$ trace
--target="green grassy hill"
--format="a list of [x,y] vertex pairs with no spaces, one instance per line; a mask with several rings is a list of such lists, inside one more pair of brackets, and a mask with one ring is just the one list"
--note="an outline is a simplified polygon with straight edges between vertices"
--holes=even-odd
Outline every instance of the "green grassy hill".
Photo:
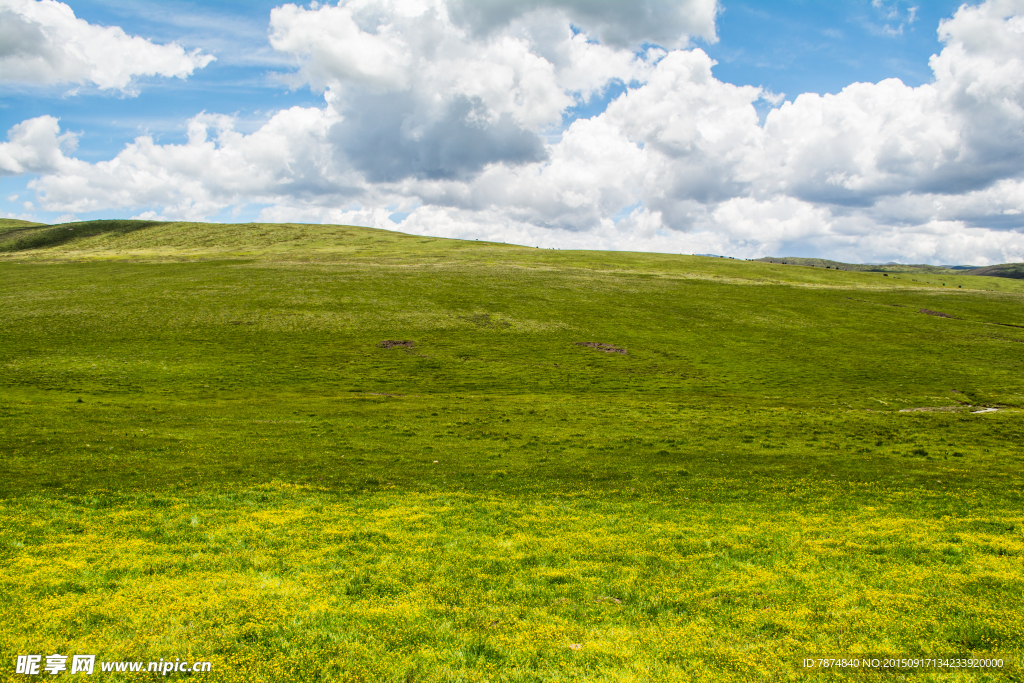
[[[111,222],[36,227],[0,244],[0,549],[0,650],[10,663],[18,653],[96,653],[103,660],[209,659],[218,681],[631,681],[843,679],[840,671],[809,674],[799,662],[818,656],[1024,655],[1024,517],[1020,475],[1024,461],[1024,281],[957,274],[863,272],[664,254],[549,250],[413,236],[349,226]],[[855,680],[891,680],[890,673],[857,672]]]
[[1024,263],[1007,263],[979,268],[971,271],[972,275],[980,276],[1001,277],[1019,279],[1024,279]]

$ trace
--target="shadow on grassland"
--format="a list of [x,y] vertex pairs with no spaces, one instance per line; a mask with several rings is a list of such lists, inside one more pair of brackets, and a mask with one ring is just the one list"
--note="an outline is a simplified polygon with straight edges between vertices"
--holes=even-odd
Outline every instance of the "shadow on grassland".
[[162,224],[157,221],[135,220],[98,220],[45,226],[29,231],[18,231],[18,235],[6,241],[0,241],[0,251],[8,253],[57,246],[78,239],[109,233],[124,235],[142,229]]

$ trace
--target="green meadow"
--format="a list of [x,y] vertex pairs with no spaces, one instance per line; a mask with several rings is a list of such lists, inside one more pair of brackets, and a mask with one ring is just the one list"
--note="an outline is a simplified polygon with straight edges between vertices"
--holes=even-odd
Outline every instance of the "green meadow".
[[[6,222],[0,231],[0,680],[47,680],[14,673],[17,655],[95,654],[98,661],[209,660],[212,672],[188,677],[207,681],[525,682],[820,681],[829,680],[1022,681],[1024,639],[1024,280],[945,273],[863,272],[680,255],[552,250],[422,237],[347,226],[106,222],[44,226]],[[1001,659],[1004,668],[806,669],[805,658]],[[149,680],[153,674],[100,673],[100,681]]]

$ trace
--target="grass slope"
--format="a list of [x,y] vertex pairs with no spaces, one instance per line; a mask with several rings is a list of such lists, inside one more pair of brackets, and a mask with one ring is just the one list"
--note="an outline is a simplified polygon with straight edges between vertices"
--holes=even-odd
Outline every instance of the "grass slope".
[[971,272],[972,275],[1012,278],[1017,279],[1024,279],[1024,263],[1009,263],[1007,264],[999,264],[976,269]]
[[[0,652],[9,664],[17,654],[97,654],[100,660],[210,659],[217,681],[484,681],[891,680],[891,673],[806,672],[798,661],[813,656],[1021,656],[1024,627],[1024,507],[1021,495],[1024,389],[1024,281],[952,275],[941,280],[684,256],[547,250],[429,238],[344,226],[154,224],[0,254],[0,444]],[[1004,680],[1017,672],[923,673],[920,680]],[[612,354],[580,342],[603,344],[626,351]]]

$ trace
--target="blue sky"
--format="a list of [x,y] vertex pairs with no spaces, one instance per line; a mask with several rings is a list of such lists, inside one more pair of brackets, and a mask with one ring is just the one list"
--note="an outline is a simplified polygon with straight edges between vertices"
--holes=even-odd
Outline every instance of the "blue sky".
[[[998,207],[977,209],[979,199],[957,216],[915,214],[908,208],[874,211],[892,198],[880,193],[837,200],[812,191],[792,190],[773,196],[765,186],[707,192],[686,186],[679,196],[666,198],[664,188],[615,189],[599,201],[608,204],[585,225],[517,203],[492,216],[495,201],[459,204],[452,196],[476,192],[478,177],[502,164],[517,175],[531,163],[551,166],[560,156],[559,141],[576,119],[614,120],[612,101],[621,109],[655,87],[646,80],[654,72],[637,67],[643,75],[626,83],[610,71],[590,101],[562,108],[560,124],[531,119],[519,110],[504,112],[519,128],[508,135],[541,135],[548,146],[470,162],[466,168],[422,171],[385,186],[345,147],[346,164],[364,175],[356,177],[343,170],[315,185],[363,183],[359,192],[316,193],[318,211],[307,214],[306,220],[331,220],[331,216],[372,216],[377,209],[391,216],[418,215],[434,217],[402,224],[402,229],[439,233],[437,207],[455,226],[449,235],[477,234],[579,246],[588,243],[578,236],[592,234],[595,247],[622,248],[641,246],[662,251],[693,249],[730,250],[741,255],[768,248],[853,257],[900,257],[906,240],[869,248],[841,235],[907,227],[929,225],[959,221],[969,229],[1018,230],[1014,186],[1002,193]],[[145,135],[164,150],[186,144],[189,121],[202,112],[231,116],[233,129],[246,136],[261,130],[276,113],[290,108],[338,114],[330,125],[335,133],[356,115],[351,102],[325,106],[324,87],[343,98],[364,95],[388,111],[399,101],[385,98],[364,81],[351,81],[349,72],[330,74],[322,82],[308,76],[318,64],[300,42],[319,40],[309,29],[287,28],[298,47],[274,49],[268,37],[275,2],[90,1],[68,0],[75,16],[93,25],[115,27],[159,45],[175,43],[217,58],[184,78],[136,75],[128,92],[116,88],[100,89],[92,82],[0,82],[0,125],[6,131],[29,119],[56,117],[61,132],[77,135],[77,148],[67,156],[94,165],[114,159],[138,136]],[[802,93],[837,94],[854,82],[873,84],[896,77],[912,90],[936,80],[928,60],[946,47],[936,34],[940,21],[954,17],[960,3],[940,1],[921,3],[860,0],[845,2],[762,2],[725,0],[718,4],[713,27],[718,41],[709,41],[695,22],[690,44],[663,45],[656,40],[636,41],[631,50],[654,65],[665,51],[685,53],[697,47],[718,63],[711,70],[717,85],[761,87],[761,97],[735,104],[735,110],[753,106],[762,128],[770,111],[782,104],[772,94],[791,102]],[[0,176],[0,213],[52,222],[60,218],[125,217],[147,213],[167,218],[187,217],[141,193],[138,199],[106,200],[98,195],[88,207],[68,210],[75,202],[55,200],[60,173],[42,168]],[[755,200],[764,216],[780,210],[783,194],[803,203],[789,207],[812,214],[821,207],[826,235],[782,230],[771,239],[732,234],[716,240],[707,217]],[[237,194],[189,217],[226,220],[267,219],[267,206],[296,206],[259,191],[243,197]],[[580,26],[592,43],[620,48],[593,13],[574,14],[569,1],[562,19],[593,23]],[[975,261],[997,260],[1015,255],[1019,240],[1011,235],[1000,248],[977,251]],[[986,187],[1020,177],[1015,168],[962,184]],[[315,15],[323,24],[339,17],[307,3],[295,20]],[[906,181],[907,192],[934,195],[924,179]],[[953,246],[935,246],[924,258],[948,260]],[[45,176],[52,187],[44,196],[27,184]],[[478,144],[505,151],[507,140],[498,141],[492,134]],[[424,114],[414,107],[405,120],[432,116],[435,128],[444,114]],[[623,132],[643,153],[653,143]],[[863,177],[835,166],[829,178]],[[695,16],[710,0],[687,0]],[[690,171],[677,170],[668,184],[681,183]],[[948,225],[942,239],[949,245],[958,241]],[[856,216],[851,208],[859,202],[873,209]],[[720,88],[716,97],[732,97],[741,91]],[[501,112],[487,101],[483,106],[492,119]],[[610,238],[611,225],[632,237]],[[480,46],[497,40],[493,33],[478,42]],[[426,155],[405,145],[402,154]],[[1005,10],[1000,16],[1007,26],[1013,22]],[[416,23],[409,23],[403,35],[416,31]],[[479,227],[488,221],[503,229]],[[656,207],[658,199],[675,202]]]
[[[714,72],[718,78],[732,83],[764,86],[792,97],[804,92],[833,93],[856,81],[876,82],[888,78],[899,78],[909,85],[919,85],[932,79],[927,59],[942,49],[936,32],[940,19],[951,17],[961,2],[928,1],[873,4],[869,1],[847,2],[746,2],[724,3],[718,22],[720,42],[706,49],[719,63]],[[915,9],[913,23],[908,22],[911,7]]]

